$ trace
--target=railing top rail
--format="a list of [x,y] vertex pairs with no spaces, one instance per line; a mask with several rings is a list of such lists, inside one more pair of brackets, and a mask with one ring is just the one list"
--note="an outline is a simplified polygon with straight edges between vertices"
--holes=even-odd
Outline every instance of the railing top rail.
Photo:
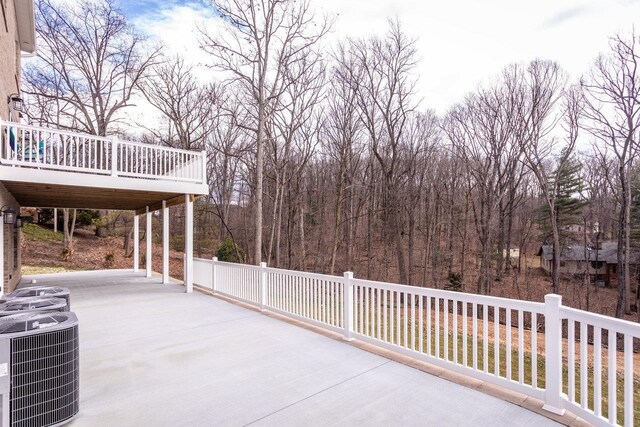
[[213,260],[204,258],[193,257],[194,261],[202,262],[210,264],[213,263]]
[[277,268],[269,267],[265,270],[268,272],[282,274],[292,276],[296,276],[314,279],[338,282],[341,282],[343,278],[342,276],[324,274],[283,269]]
[[516,309],[538,313],[544,313],[544,303],[527,301],[498,297],[465,293],[431,288],[396,284],[355,278],[351,280],[356,285],[360,285],[401,292],[448,299],[465,302],[495,306],[506,308]]
[[640,338],[640,324],[595,313],[585,311],[565,306],[560,306],[560,312],[561,318],[579,321],[606,329]]
[[11,122],[0,120],[0,127],[3,126],[19,128],[34,131],[53,133],[64,135],[72,137],[82,137],[90,139],[102,140],[106,142],[110,142],[112,138],[108,137],[99,136],[83,132],[79,132],[66,130],[35,126],[31,125],[27,125],[15,122]]
[[260,269],[260,266],[253,265],[249,264],[244,264],[232,262],[222,261],[216,261],[216,264],[221,264],[227,266],[238,268],[239,268]]
[[164,151],[168,151],[187,154],[195,156],[201,156],[203,151],[197,150],[193,150],[181,149],[172,147],[168,147],[152,144],[137,142],[135,141],[118,139],[118,145],[129,145],[138,146],[146,148],[151,148]]

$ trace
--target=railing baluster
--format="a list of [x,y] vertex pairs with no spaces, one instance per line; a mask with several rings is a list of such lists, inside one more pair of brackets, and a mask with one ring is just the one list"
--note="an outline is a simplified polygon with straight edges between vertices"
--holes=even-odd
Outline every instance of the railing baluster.
[[[617,343],[617,335],[615,331],[609,328],[608,333],[608,408],[608,420],[610,424],[617,424],[617,353],[616,349]],[[575,399],[571,399],[572,402]]]
[[575,344],[575,323],[572,319],[568,319],[568,337],[567,341],[568,349],[567,347],[568,370],[568,397],[571,402],[575,402]]
[[531,354],[532,361],[531,365],[532,373],[532,386],[534,389],[537,388],[537,313],[531,311],[531,345],[532,349]]
[[468,306],[467,302],[463,301],[462,302],[463,326],[462,338],[463,342],[463,364],[466,368],[468,365]]
[[444,344],[444,349],[443,356],[444,360],[449,360],[449,342],[448,338],[449,334],[449,327],[448,304],[448,298],[444,298],[443,300],[444,332],[443,330]]
[[506,336],[505,340],[506,344],[506,357],[505,355],[506,363],[506,377],[510,382],[512,379],[512,355],[511,324],[511,309],[506,308],[505,312],[506,318],[506,324],[505,328]]
[[402,299],[403,301],[403,335],[404,333],[403,346],[404,348],[408,348],[408,319],[408,294],[405,292],[402,293],[403,297]]
[[472,302],[472,344],[473,348],[472,359],[473,369],[476,370],[478,369],[478,360],[477,347],[478,345],[477,340],[478,336],[477,311],[477,304]]
[[452,300],[453,308],[453,334],[452,338],[453,344],[453,359],[454,363],[458,364],[458,300]]
[[437,358],[440,358],[440,299],[437,297],[434,298],[435,304],[434,303],[435,314],[435,332],[434,330],[435,336],[435,354]]
[[376,314],[377,334],[377,338],[381,340],[381,289],[377,287],[376,292],[376,308],[375,312]]
[[588,325],[584,322],[580,322],[580,383],[581,405],[584,410],[588,407],[588,346],[587,348],[588,338],[587,334],[588,330]]
[[423,303],[424,297],[423,295],[419,295],[418,305],[419,317],[419,349],[420,353],[424,353],[424,345],[423,347],[424,342],[423,335],[424,337],[424,333],[423,316],[424,318]]
[[400,291],[397,292],[395,292],[396,296],[395,295],[396,305],[396,336],[397,340],[396,344],[401,347],[401,331],[402,333],[401,326],[401,295]]
[[482,343],[483,349],[483,372],[488,374],[488,358],[489,360],[488,351],[489,347],[488,332],[488,305],[483,303],[483,345]]
[[597,327],[594,327],[594,341],[593,345],[594,359],[594,367],[593,371],[594,375],[594,412],[596,416],[601,416],[601,385],[602,373],[601,358],[602,354],[601,335],[601,328]]
[[383,317],[383,340],[384,342],[388,342],[388,330],[387,332],[388,326],[387,320],[388,308],[388,302],[387,298],[388,296],[388,292],[387,290],[383,290],[383,305],[382,309]]
[[493,322],[494,320],[494,376],[500,376],[500,355],[499,357],[500,349],[500,306],[494,306],[493,309],[494,317]]
[[633,365],[633,336],[626,334],[624,336],[624,418],[625,426],[634,426],[634,401],[633,390],[634,386]]
[[414,302],[415,296],[416,295],[412,294],[410,295],[411,307],[411,329],[410,327],[411,333],[411,349],[415,351],[416,349],[415,335],[416,333],[415,329],[416,323],[415,300]]
[[370,335],[371,324],[370,317],[370,310],[369,299],[370,289],[371,288],[367,287],[364,290],[365,293],[364,298],[365,321],[365,325],[364,334],[366,335]]
[[522,385],[524,382],[524,321],[523,310],[518,310],[518,382]]

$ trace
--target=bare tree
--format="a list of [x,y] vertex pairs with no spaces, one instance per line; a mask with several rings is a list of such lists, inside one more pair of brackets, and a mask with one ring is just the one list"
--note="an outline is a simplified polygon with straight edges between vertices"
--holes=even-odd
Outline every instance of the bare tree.
[[507,83],[510,81],[506,77],[504,81],[500,82],[467,97],[464,103],[453,108],[449,113],[444,123],[444,129],[452,145],[453,154],[460,158],[467,174],[468,184],[475,194],[471,201],[474,222],[480,248],[480,271],[477,284],[477,293],[490,294],[493,281],[491,249],[495,240],[494,231],[497,218],[496,212],[509,187],[503,184],[514,166],[521,159],[522,147],[518,140],[520,124],[518,114],[522,107],[522,97],[518,97]]
[[[38,59],[29,63],[24,73],[26,93],[44,101],[52,100],[49,106],[59,110],[52,114],[45,114],[39,118],[43,123],[82,131],[101,136],[106,136],[110,125],[122,119],[118,112],[131,104],[131,97],[157,58],[158,50],[146,51],[144,37],[133,30],[113,0],[101,0],[97,1],[83,0],[72,4],[54,3],[50,0],[39,0],[36,4],[36,22],[39,38]],[[35,110],[30,112],[36,114],[43,112]]]
[[270,109],[286,89],[287,82],[284,76],[286,70],[305,57],[299,54],[315,45],[330,30],[330,20],[324,19],[319,22],[310,10],[309,1],[279,0],[216,0],[212,2],[224,23],[224,30],[217,34],[201,28],[202,48],[214,58],[214,68],[223,72],[229,80],[242,89],[249,115],[253,119],[251,124],[244,124],[256,134],[255,179],[254,199],[255,207],[255,238],[254,263],[262,262],[263,195],[264,146],[266,133],[266,125],[269,118]]
[[197,82],[194,72],[194,67],[187,65],[182,57],[177,56],[168,58],[153,68],[153,73],[145,80],[140,83],[142,91],[147,100],[163,114],[167,120],[167,127],[157,126],[153,129],[149,129],[162,144],[183,149],[204,149],[206,137],[212,132],[215,111],[214,107],[220,96],[221,88],[215,85],[204,85]]
[[631,313],[630,277],[629,273],[631,188],[629,181],[630,168],[638,150],[638,134],[640,127],[640,54],[637,44],[638,39],[633,32],[627,40],[618,34],[610,42],[611,53],[599,56],[588,77],[581,80],[585,95],[585,115],[588,120],[585,125],[588,131],[605,144],[614,153],[617,160],[618,181],[616,186],[619,190],[618,239],[618,259],[617,280],[619,289],[616,310],[616,317]]
[[526,103],[521,111],[522,129],[522,142],[524,146],[525,163],[535,176],[548,210],[548,218],[552,233],[553,249],[553,263],[552,280],[554,292],[560,292],[560,274],[561,252],[559,223],[556,205],[561,183],[560,178],[565,171],[574,149],[578,134],[578,123],[580,111],[579,99],[574,91],[570,91],[566,99],[565,129],[567,133],[566,141],[561,141],[551,135],[556,123],[556,107],[564,92],[565,78],[559,66],[555,62],[535,60],[531,63],[519,80]]
[[401,182],[405,178],[407,170],[401,161],[402,155],[401,146],[408,117],[416,109],[414,72],[417,64],[416,42],[403,32],[399,22],[390,20],[388,33],[382,38],[373,37],[368,40],[359,42],[354,45],[354,53],[357,63],[352,80],[357,89],[360,113],[371,142],[371,152],[380,167],[383,183],[384,212],[397,257],[400,282],[407,283],[408,277],[403,244],[402,204],[399,193]]
[[[110,126],[123,118],[117,114],[124,108],[130,105],[131,98],[157,58],[157,50],[146,51],[145,38],[133,30],[113,0],[84,0],[71,4],[65,4],[48,0],[37,0],[36,5],[36,25],[39,38],[38,59],[29,62],[24,74],[24,92],[34,100],[34,107],[29,110],[30,115],[41,124],[81,131],[100,136],[107,136]],[[69,238],[64,240],[64,250],[70,253],[74,227],[71,226]],[[102,227],[97,227],[96,234],[101,235]]]

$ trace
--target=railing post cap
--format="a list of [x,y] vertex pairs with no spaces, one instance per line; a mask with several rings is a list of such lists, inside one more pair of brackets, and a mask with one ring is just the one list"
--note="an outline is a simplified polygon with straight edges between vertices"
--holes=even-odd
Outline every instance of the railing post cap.
[[545,295],[545,302],[549,302],[549,303],[558,301],[556,302],[560,303],[562,300],[562,296],[557,294],[549,294]]
[[219,261],[218,260],[218,257],[214,256],[213,258],[212,256],[212,261],[215,262]]
[[260,265],[261,268],[267,268],[267,263],[265,262],[261,262]]
[[353,272],[349,271],[345,271],[347,272],[344,272],[344,277],[350,279],[352,279],[354,275]]

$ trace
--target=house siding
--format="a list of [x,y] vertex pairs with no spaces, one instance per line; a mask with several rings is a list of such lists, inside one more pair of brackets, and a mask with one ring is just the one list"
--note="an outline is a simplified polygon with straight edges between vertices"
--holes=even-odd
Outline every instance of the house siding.
[[15,6],[15,0],[0,0],[0,8],[2,9],[0,19],[0,118],[17,120],[17,117],[9,117],[9,107],[7,101],[9,95],[19,92],[20,70],[20,52],[17,33],[16,15]]
[[[15,2],[20,0],[0,0],[0,119],[17,121],[18,117],[14,112],[11,117],[7,99],[12,94],[19,93],[20,71],[21,54],[18,41]],[[16,229],[13,225],[5,225],[0,219],[0,226],[4,227],[4,261],[4,282],[3,292],[7,293],[15,289],[21,278],[22,246],[22,234],[20,229]],[[20,206],[16,200],[1,182],[0,185],[0,207],[14,209],[19,212]]]
[[[6,293],[13,291],[15,289],[21,278],[22,248],[22,236],[21,229],[17,228],[13,225],[6,225],[0,219],[0,226],[4,227],[4,285],[3,292]],[[19,212],[20,206],[13,196],[8,192],[4,186],[0,182],[0,206],[6,208],[11,208]],[[14,255],[17,250],[17,260]]]

